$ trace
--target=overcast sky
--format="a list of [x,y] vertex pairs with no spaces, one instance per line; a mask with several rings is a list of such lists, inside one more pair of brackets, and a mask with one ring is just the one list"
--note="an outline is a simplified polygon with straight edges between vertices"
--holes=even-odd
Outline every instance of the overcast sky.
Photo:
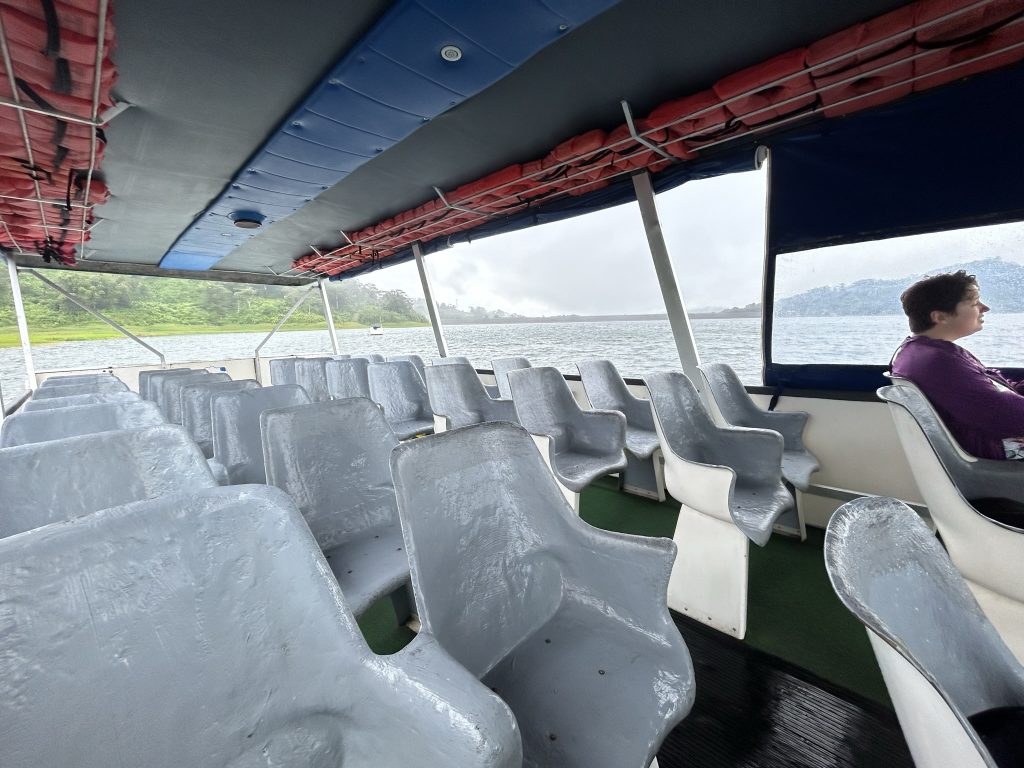
[[[631,203],[600,212],[461,245],[426,257],[437,300],[464,308],[479,306],[527,315],[659,313],[665,311],[636,203]],[[764,239],[765,173],[749,172],[687,183],[658,197],[659,214],[682,293],[689,310],[740,306],[760,300]],[[1015,224],[832,248],[780,259],[776,294],[781,297],[822,285],[850,282],[868,277],[893,278],[996,255],[1009,260],[1024,261],[1024,224]],[[412,262],[358,278],[384,289],[400,289],[416,299],[422,295],[416,268]]]

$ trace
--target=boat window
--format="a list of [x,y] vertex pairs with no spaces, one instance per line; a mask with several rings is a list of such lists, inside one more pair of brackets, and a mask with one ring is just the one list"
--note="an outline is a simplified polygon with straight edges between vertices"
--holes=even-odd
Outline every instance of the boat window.
[[959,341],[989,366],[1024,367],[1024,336],[1020,333],[1024,319],[1024,221],[823,248],[779,255],[776,262],[775,295],[773,313],[772,360],[780,364],[834,364],[887,365],[894,350],[909,333],[899,300],[900,293],[921,276],[964,269],[977,276],[984,302],[991,308],[982,331]]
[[761,385],[761,303],[765,223],[766,168],[689,182],[658,196],[659,214],[683,298],[690,316],[697,349],[702,362],[723,362],[732,366],[746,385]]

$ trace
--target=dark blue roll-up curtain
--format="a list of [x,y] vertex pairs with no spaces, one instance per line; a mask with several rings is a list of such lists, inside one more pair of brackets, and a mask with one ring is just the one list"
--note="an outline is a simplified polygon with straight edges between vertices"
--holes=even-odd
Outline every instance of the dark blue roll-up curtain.
[[771,139],[771,182],[764,306],[769,310],[764,341],[765,383],[774,386],[838,389],[870,389],[879,383],[878,373],[846,366],[778,365],[771,360],[771,309],[773,297],[774,259],[777,254],[833,245],[1024,219],[1024,67],[1017,66],[911,96],[898,102],[841,118],[825,120],[803,130]]

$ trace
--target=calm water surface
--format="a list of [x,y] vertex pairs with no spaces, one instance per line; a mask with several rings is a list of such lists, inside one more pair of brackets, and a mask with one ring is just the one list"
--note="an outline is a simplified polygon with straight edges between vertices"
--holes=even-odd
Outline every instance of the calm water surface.
[[[599,322],[448,326],[445,331],[450,353],[468,356],[477,367],[490,367],[491,359],[523,354],[536,365],[553,365],[566,373],[576,373],[576,360],[595,357],[611,359],[623,375],[639,375],[652,370],[679,368],[668,321]],[[774,360],[785,363],[852,363],[885,364],[907,332],[903,316],[775,319]],[[760,384],[760,319],[694,319],[693,330],[702,360],[732,364],[747,384]],[[153,354],[126,338],[41,345],[32,348],[37,370],[70,369],[158,362]],[[146,340],[166,355],[168,362],[188,362],[252,356],[265,332],[153,337]],[[964,340],[964,345],[988,365],[1024,367],[1024,314],[989,315],[984,331]],[[429,359],[438,355],[430,327],[385,330],[384,336],[370,336],[364,329],[337,332],[342,353],[378,352],[387,355],[415,352]],[[260,352],[264,355],[331,353],[327,330],[278,333]],[[0,349],[0,383],[8,403],[24,391],[24,366],[20,348]]]

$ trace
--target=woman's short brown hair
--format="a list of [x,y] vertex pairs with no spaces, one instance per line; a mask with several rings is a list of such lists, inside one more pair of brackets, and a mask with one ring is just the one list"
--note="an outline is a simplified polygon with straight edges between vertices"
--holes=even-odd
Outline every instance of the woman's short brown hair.
[[976,276],[968,273],[963,269],[952,273],[945,273],[927,277],[913,284],[902,293],[900,298],[904,312],[908,316],[911,333],[922,333],[935,325],[930,313],[936,311],[955,313],[958,303],[966,298],[970,289],[978,287]]

